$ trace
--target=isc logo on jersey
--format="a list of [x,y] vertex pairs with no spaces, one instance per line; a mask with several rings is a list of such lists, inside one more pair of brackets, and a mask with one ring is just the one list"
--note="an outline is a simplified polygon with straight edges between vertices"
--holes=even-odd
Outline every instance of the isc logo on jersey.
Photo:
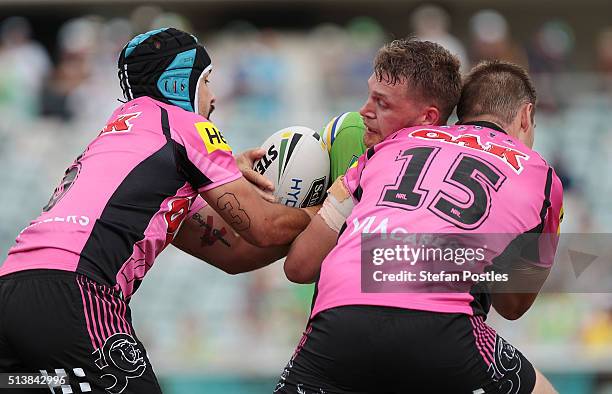
[[273,134],[263,143],[262,147],[267,154],[254,164],[253,169],[272,181],[275,186],[275,194],[283,204],[294,207],[305,207],[319,204],[323,199],[328,182],[329,172],[329,157],[318,133],[306,127],[295,126],[283,129]]
[[227,151],[231,151],[231,147],[227,143],[224,137],[217,127],[211,122],[197,122],[195,126],[206,147],[207,152],[210,154],[217,150]]

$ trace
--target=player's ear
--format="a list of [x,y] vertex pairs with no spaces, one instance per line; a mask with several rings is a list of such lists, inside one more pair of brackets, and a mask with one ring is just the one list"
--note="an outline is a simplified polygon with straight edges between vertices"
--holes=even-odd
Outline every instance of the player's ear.
[[439,125],[440,123],[439,124],[441,117],[440,111],[437,107],[433,106],[430,106],[426,107],[422,114],[422,121],[421,125]]
[[519,110],[520,122],[520,129],[522,133],[528,132],[531,130],[533,123],[533,118],[532,114],[534,110],[534,105],[531,103],[526,103],[521,106]]

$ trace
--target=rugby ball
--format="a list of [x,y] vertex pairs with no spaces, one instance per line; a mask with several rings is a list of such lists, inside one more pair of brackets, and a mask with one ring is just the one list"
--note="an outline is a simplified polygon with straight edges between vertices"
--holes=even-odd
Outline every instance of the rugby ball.
[[328,186],[330,169],[329,156],[326,148],[319,134],[310,128],[299,126],[293,126],[277,131],[266,140],[261,147],[266,151],[265,155],[255,163],[253,169],[267,178],[275,185],[275,194],[280,203],[293,207],[306,207],[320,204],[323,200]]

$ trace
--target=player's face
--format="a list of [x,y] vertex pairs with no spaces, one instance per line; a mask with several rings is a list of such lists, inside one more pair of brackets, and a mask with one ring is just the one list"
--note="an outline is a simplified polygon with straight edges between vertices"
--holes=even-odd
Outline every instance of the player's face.
[[373,73],[368,80],[369,95],[366,102],[360,110],[360,113],[363,118],[366,128],[364,136],[364,143],[368,148],[382,141],[391,134],[403,128],[421,125],[425,120],[422,114],[426,106],[420,101],[418,96],[410,93],[409,82],[404,80],[394,85],[387,83],[384,79],[380,82]]
[[196,92],[197,97],[196,102],[197,109],[197,113],[206,118],[209,119],[211,114],[215,108],[214,104],[216,99],[212,91],[209,86],[211,70],[200,76]]

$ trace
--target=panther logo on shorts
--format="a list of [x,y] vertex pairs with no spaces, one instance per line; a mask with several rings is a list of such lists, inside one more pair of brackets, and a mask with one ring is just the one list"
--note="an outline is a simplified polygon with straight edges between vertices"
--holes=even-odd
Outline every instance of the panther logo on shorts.
[[489,370],[492,374],[493,379],[499,382],[499,392],[506,394],[515,394],[520,391],[521,383],[519,374],[522,364],[520,355],[514,347],[499,336],[497,336],[496,340],[494,356],[495,358],[493,363],[489,366]]
[[106,387],[106,391],[113,394],[118,394],[124,391],[128,384],[128,380],[142,376],[147,366],[146,360],[144,358],[144,350],[140,344],[130,335],[125,333],[115,333],[107,339],[102,347],[94,352],[97,356],[96,364],[104,373],[101,378],[111,377],[113,383],[110,386]]

